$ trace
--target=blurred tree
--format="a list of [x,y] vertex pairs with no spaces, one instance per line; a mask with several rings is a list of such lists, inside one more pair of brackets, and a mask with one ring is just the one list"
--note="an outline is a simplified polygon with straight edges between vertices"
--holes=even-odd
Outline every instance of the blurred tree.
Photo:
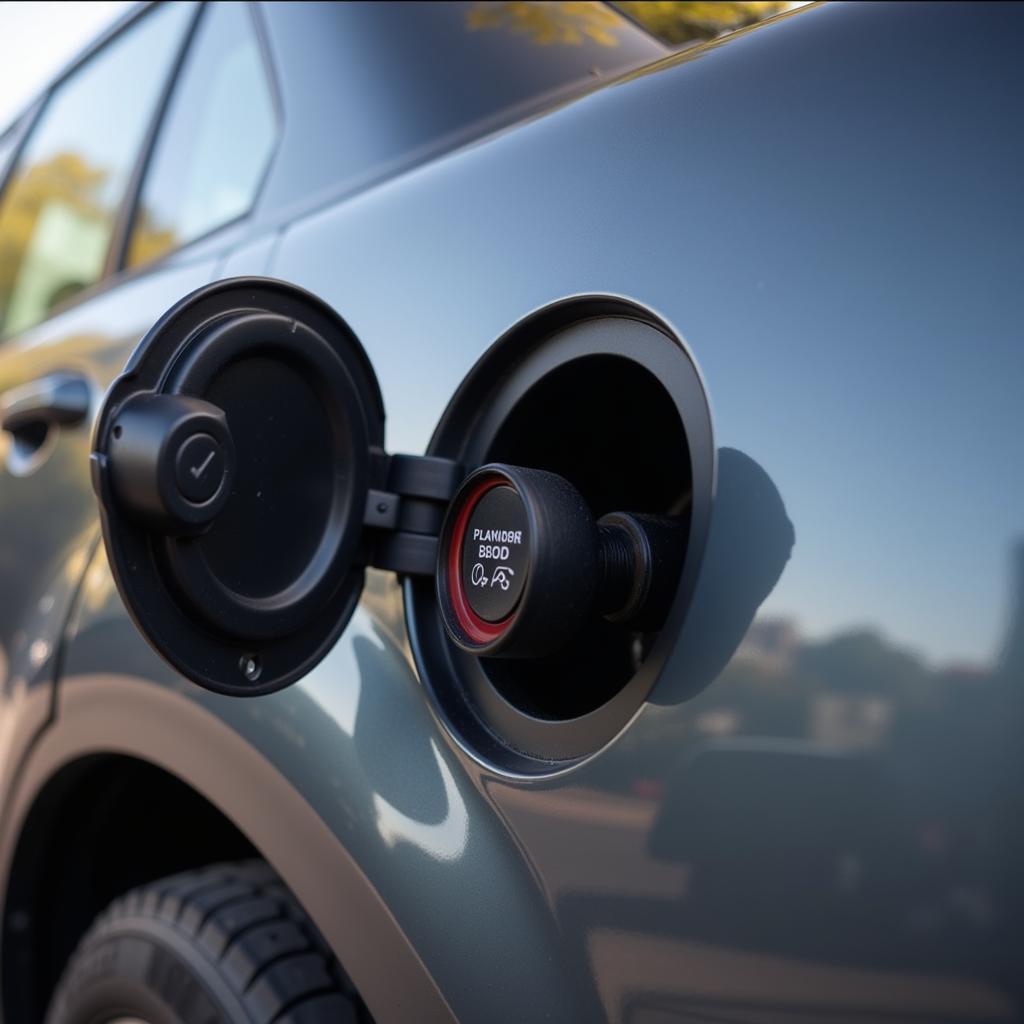
[[666,43],[675,46],[712,39],[721,35],[758,22],[790,8],[792,4],[775,0],[760,2],[684,2],[679,0],[622,0],[614,5]]
[[5,192],[0,210],[0,319],[2,317],[15,286],[21,266],[42,215],[47,208],[61,204],[83,220],[102,221],[106,215],[100,197],[107,175],[104,170],[89,166],[78,154],[67,152],[57,154],[49,159],[15,171]]
[[[100,276],[116,213],[104,192],[109,176],[107,170],[93,166],[75,152],[60,152],[47,159],[15,170],[0,205],[0,323],[11,317],[8,329],[16,331],[35,322]],[[140,262],[156,258],[177,245],[174,232],[154,223],[145,208],[139,212],[133,243],[141,253]],[[57,227],[63,229],[64,246],[55,245]]]
[[523,34],[539,45],[563,44],[580,46],[586,37],[602,46],[615,47],[620,43],[615,32],[620,20],[606,5],[590,2],[527,2],[523,0],[507,0],[503,2],[478,3],[468,10],[466,17],[467,29],[472,30],[502,28]]
[[[476,4],[467,11],[466,20],[468,30],[504,29],[522,34],[538,45],[582,45],[586,39],[610,48],[619,45],[617,32],[620,22],[613,10],[604,4],[577,0],[503,0],[487,0]],[[763,2],[683,2],[679,0],[623,0],[613,5],[670,46],[677,46],[712,39],[745,26],[751,25],[790,8],[793,4],[784,0],[767,0]]]
[[803,645],[796,659],[796,669],[809,675],[831,690],[852,693],[865,692],[900,695],[904,699],[931,682],[934,676],[914,652],[897,647],[870,627],[836,634],[824,640]]
[[149,210],[143,206],[139,206],[135,214],[135,220],[131,227],[130,253],[128,263],[132,268],[154,261],[179,246],[178,236],[173,228],[163,226],[156,222]]

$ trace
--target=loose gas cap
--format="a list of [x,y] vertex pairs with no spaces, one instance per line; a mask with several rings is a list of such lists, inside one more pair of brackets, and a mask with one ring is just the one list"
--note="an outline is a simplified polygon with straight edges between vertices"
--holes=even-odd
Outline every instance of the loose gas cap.
[[657,629],[667,614],[685,555],[687,528],[683,519],[614,512],[596,521],[583,497],[567,480],[551,472],[492,463],[468,476],[452,501],[442,531],[438,556],[437,595],[447,633],[458,648],[478,656],[519,658],[548,656],[569,641],[589,616],[599,615],[643,629]]

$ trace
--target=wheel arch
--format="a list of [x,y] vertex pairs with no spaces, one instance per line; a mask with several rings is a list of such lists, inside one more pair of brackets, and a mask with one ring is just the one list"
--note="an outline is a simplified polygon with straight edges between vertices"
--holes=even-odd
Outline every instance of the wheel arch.
[[[0,866],[4,900],[2,962],[4,1020],[11,1024],[41,1019],[46,990],[89,921],[81,918],[107,894],[98,885],[61,922],[61,893],[74,888],[77,863],[103,851],[103,816],[116,820],[142,794],[168,817],[161,851],[158,834],[148,846],[161,855],[135,864],[134,875],[121,888],[186,867],[200,858],[220,859],[259,855],[271,864],[318,927],[376,1019],[454,1020],[453,1014],[411,943],[355,860],[288,780],[221,719],[178,693],[112,674],[79,679],[62,689],[58,718],[33,747],[7,803],[0,840]],[[188,823],[197,825],[187,843],[174,844],[173,832]],[[79,850],[75,838],[91,831],[95,842]],[[119,878],[117,864],[111,864],[110,877]]]

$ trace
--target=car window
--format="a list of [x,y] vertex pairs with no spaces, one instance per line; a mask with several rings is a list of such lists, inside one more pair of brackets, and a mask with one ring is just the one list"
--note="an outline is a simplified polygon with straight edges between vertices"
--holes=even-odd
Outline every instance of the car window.
[[668,52],[657,40],[610,7],[599,3],[449,2],[262,3],[275,63],[286,69],[279,82],[287,118],[280,153],[262,204],[283,207],[320,193],[349,191],[547,108],[604,80],[655,60]]
[[122,32],[55,89],[22,150],[0,202],[0,321],[6,334],[15,333],[45,318],[55,307],[101,278],[118,211],[191,13],[188,4],[170,3],[156,8]]
[[246,4],[213,4],[204,11],[197,35],[174,92],[145,177],[127,254],[128,266],[139,266],[244,214],[252,206],[268,164],[278,131],[272,92],[251,16]]

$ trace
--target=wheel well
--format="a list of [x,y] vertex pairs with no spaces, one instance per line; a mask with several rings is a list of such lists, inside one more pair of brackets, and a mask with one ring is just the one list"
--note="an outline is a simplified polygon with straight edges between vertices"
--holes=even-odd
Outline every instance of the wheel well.
[[3,927],[2,999],[7,1024],[41,1021],[50,995],[66,961],[93,919],[116,896],[140,884],[217,861],[248,858],[257,854],[253,846],[219,810],[174,775],[136,758],[118,755],[94,755],[63,767],[38,794],[19,837],[8,885]]

